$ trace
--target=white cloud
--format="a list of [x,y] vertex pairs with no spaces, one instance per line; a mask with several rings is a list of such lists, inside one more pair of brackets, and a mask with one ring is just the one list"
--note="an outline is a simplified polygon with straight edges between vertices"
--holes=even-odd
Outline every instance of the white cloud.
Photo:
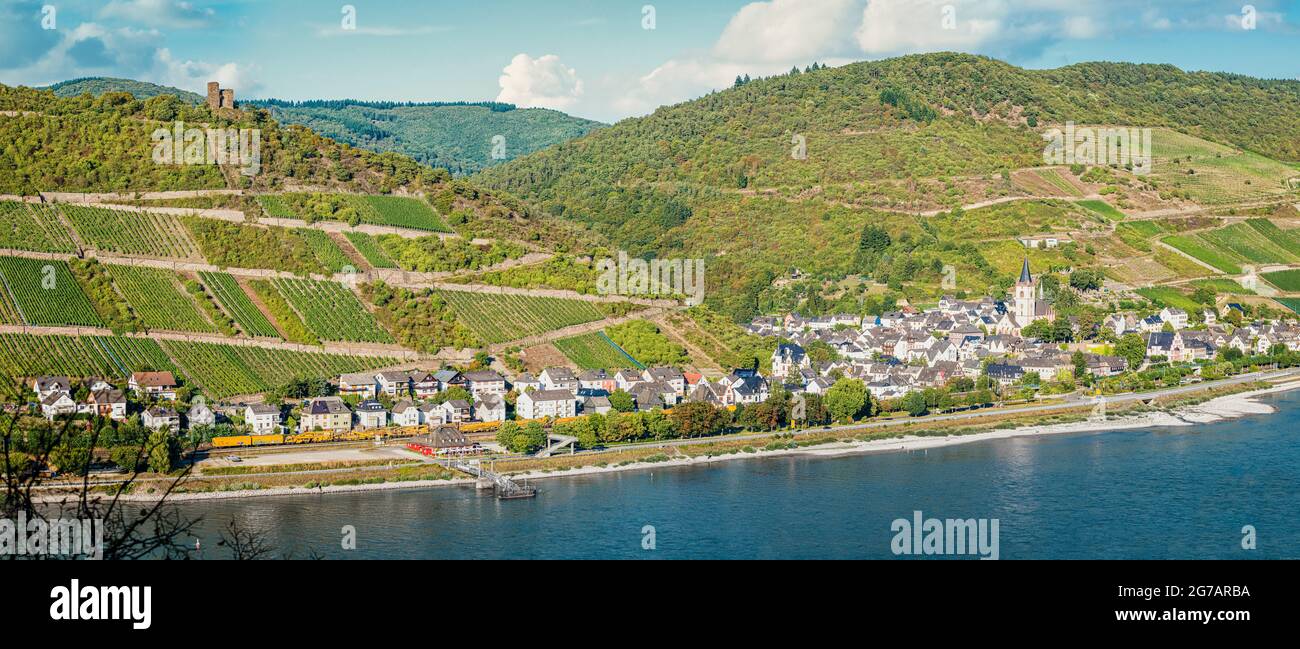
[[541,107],[566,110],[573,106],[583,94],[583,83],[574,69],[564,65],[556,55],[547,54],[535,59],[523,52],[515,56],[499,78],[500,92],[495,100],[525,107]]
[[211,8],[202,9],[196,8],[189,2],[173,0],[112,0],[100,12],[101,17],[133,21],[144,25],[177,28],[198,28],[210,25],[215,17],[215,13]]
[[743,7],[731,19],[712,49],[717,58],[731,61],[781,63],[788,64],[792,61],[810,62],[812,58],[834,50],[846,43],[858,0],[772,0],[768,2],[754,2]]
[[[855,33],[857,44],[865,54],[895,54],[942,50],[966,50],[976,48],[996,39],[1004,38],[1005,25],[1009,9],[1001,0],[966,1],[956,0],[870,0],[862,12],[860,25]],[[951,28],[945,27],[945,19],[949,19]],[[951,10],[951,14],[946,13],[945,6]]]

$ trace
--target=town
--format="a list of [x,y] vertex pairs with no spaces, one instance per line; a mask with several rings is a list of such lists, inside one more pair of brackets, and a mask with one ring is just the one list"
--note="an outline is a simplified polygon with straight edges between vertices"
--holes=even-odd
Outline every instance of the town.
[[[122,422],[138,412],[139,424],[148,431],[192,432],[191,441],[222,446],[320,442],[421,435],[419,447],[440,455],[476,454],[489,450],[535,453],[548,448],[552,438],[569,438],[585,449],[623,441],[718,434],[733,429],[759,430],[853,422],[878,414],[904,411],[913,416],[1086,391],[1094,395],[1223,377],[1261,363],[1292,365],[1300,348],[1300,330],[1293,322],[1243,321],[1247,307],[1234,303],[1193,315],[1171,307],[1141,318],[1129,313],[1113,313],[1087,333],[1069,320],[1071,343],[1047,342],[1031,334],[1054,322],[1054,310],[1041,296],[1041,288],[1026,259],[1009,300],[942,298],[935,309],[921,310],[910,307],[863,318],[850,314],[805,318],[795,314],[757,318],[747,327],[752,334],[777,340],[766,374],[751,366],[713,378],[674,367],[578,371],[562,365],[508,376],[489,367],[351,372],[327,381],[292,382],[284,397],[257,403],[211,403],[186,391],[171,372],[135,372],[123,386],[93,377],[75,387],[68,377],[39,376],[30,381],[36,407],[46,419],[100,417]],[[584,420],[613,414],[642,413],[655,418],[616,430],[606,421],[594,427]]]

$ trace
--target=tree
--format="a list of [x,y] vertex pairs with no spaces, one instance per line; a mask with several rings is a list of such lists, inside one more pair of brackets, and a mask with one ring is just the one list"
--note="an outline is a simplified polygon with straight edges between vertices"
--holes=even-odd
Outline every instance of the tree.
[[517,422],[513,420],[502,421],[496,435],[496,440],[497,444],[506,449],[510,449],[513,443],[514,438],[519,432],[519,426]]
[[1120,339],[1116,346],[1115,350],[1117,355],[1126,360],[1129,370],[1137,370],[1142,364],[1146,356],[1146,344],[1142,337],[1137,334],[1127,334]]
[[168,430],[164,429],[157,431],[150,435],[148,442],[149,447],[148,458],[148,468],[151,472],[160,473],[170,473],[175,465],[177,458],[177,450],[174,438]]
[[902,398],[901,405],[912,417],[919,417],[927,414],[929,406],[923,392],[915,391],[910,391]]
[[1080,351],[1075,351],[1072,355],[1073,372],[1075,379],[1082,379],[1087,373],[1087,366],[1086,357],[1084,353]]
[[631,394],[623,390],[615,390],[608,398],[613,409],[618,412],[623,413],[628,413],[635,410],[635,401]]
[[860,380],[849,378],[840,378],[827,391],[824,398],[825,406],[834,420],[846,423],[853,421],[865,409],[869,402],[869,394],[864,383]]
[[861,231],[857,255],[857,266],[861,272],[872,272],[892,243],[890,235],[884,229],[872,224],[866,224]]
[[727,424],[727,412],[704,402],[688,402],[672,408],[668,413],[668,417],[673,423],[679,436],[687,438],[692,438],[716,435],[724,431]]

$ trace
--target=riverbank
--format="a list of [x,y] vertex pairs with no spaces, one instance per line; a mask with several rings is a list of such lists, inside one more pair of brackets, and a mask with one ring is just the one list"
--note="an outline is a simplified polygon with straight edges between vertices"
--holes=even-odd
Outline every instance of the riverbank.
[[[667,442],[656,448],[646,449],[653,454],[637,460],[605,461],[606,457],[619,455],[620,450],[566,457],[590,463],[580,466],[510,472],[512,479],[531,481],[659,468],[704,465],[741,459],[795,456],[828,457],[877,453],[911,452],[977,442],[1013,438],[1165,427],[1186,427],[1273,413],[1276,408],[1257,399],[1261,396],[1300,388],[1300,380],[1265,388],[1216,397],[1203,402],[1179,407],[1171,411],[1156,410],[1062,423],[1032,424],[975,432],[954,432],[950,434],[891,434],[887,428],[883,436],[875,439],[854,439],[852,428],[831,431],[832,437],[825,439],[802,440],[812,434],[769,437],[769,445],[756,447],[744,441],[721,439],[710,445],[731,447],[692,454],[684,452],[692,449]],[[369,483],[278,487],[174,493],[166,498],[170,501],[207,500],[413,489],[446,486],[473,486],[475,479],[465,478],[384,481]],[[133,502],[155,502],[159,493],[123,494],[122,500]],[[926,420],[899,422],[900,426],[925,426]]]

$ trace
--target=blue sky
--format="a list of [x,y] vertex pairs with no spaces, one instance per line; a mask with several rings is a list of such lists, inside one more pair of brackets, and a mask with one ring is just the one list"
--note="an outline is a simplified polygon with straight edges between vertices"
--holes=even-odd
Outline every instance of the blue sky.
[[[38,85],[81,76],[123,76],[199,91],[210,78],[236,88],[241,97],[386,99],[393,100],[504,100],[527,106],[545,106],[604,121],[640,114],[726,86],[737,74],[768,75],[818,61],[836,65],[915,52],[954,50],[990,55],[1026,67],[1054,67],[1091,59],[1170,63],[1186,69],[1225,71],[1272,78],[1300,78],[1300,0],[1254,0],[1249,4],[1211,0],[721,0],[227,0],[0,0],[0,83]],[[344,29],[347,5],[355,7],[355,29]]]

